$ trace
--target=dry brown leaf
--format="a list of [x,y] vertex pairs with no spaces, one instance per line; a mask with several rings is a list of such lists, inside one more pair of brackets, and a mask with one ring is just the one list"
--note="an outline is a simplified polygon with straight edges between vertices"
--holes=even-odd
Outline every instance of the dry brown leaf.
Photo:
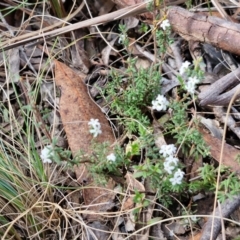
[[[236,160],[237,156],[240,155],[240,151],[230,145],[226,143],[224,145],[223,157],[222,160],[222,164],[229,167],[232,171],[240,173],[240,167],[237,161]],[[220,160],[220,156],[222,141],[212,136],[206,132],[202,129],[199,129],[202,134],[205,141],[208,146],[210,146],[210,153],[213,158],[219,162]]]
[[[143,184],[138,181],[138,180],[133,177],[132,173],[128,172],[125,176],[127,186],[128,184],[128,189],[132,191],[133,193],[136,190],[140,192],[144,192],[145,190],[145,188]],[[127,198],[123,204],[123,210],[127,210],[133,208],[134,206],[133,196],[129,196],[131,197]]]
[[193,236],[194,237],[189,239],[193,240],[200,240],[201,236],[201,235],[200,231],[199,233],[197,233]]
[[128,210],[134,208],[134,204],[133,197],[131,197],[127,198],[123,203],[122,211],[123,209],[123,211]]
[[94,3],[95,10],[96,9],[100,10],[99,11],[99,15],[103,15],[109,13],[112,9],[114,7],[114,3],[110,0],[95,0]]
[[[70,68],[64,64],[55,60],[55,79],[57,86],[59,86],[61,90],[60,107],[60,113],[62,121],[67,137],[70,148],[74,156],[81,150],[84,150],[86,154],[91,154],[90,144],[93,137],[89,132],[89,128],[88,123],[91,118],[98,119],[101,124],[102,133],[96,137],[96,141],[100,143],[107,141],[111,144],[115,140],[109,123],[100,109],[91,99],[88,94],[87,88],[82,79]],[[109,181],[105,189],[99,186],[94,186],[92,179],[89,175],[84,164],[81,164],[75,168],[77,178],[80,183],[84,182],[90,185],[91,183],[91,188],[87,188],[83,190],[84,200],[86,205],[95,204],[87,209],[98,212],[102,210],[106,211],[109,204],[112,200],[113,196],[109,190],[113,190],[113,183]],[[87,220],[97,220],[99,215],[89,215]]]

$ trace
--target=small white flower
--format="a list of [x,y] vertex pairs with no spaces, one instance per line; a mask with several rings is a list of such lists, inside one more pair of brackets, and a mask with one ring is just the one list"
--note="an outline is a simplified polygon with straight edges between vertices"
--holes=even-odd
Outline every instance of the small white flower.
[[108,155],[107,158],[108,161],[112,161],[112,162],[116,161],[116,157],[114,153],[112,153]]
[[124,43],[126,39],[126,35],[122,34],[119,35],[118,43],[120,44],[124,44]]
[[41,151],[41,152],[40,156],[44,164],[45,163],[52,163],[51,157],[53,157],[54,156],[53,149],[52,145],[48,145],[44,147]]
[[200,83],[200,80],[195,76],[194,77],[190,77],[189,76],[188,81],[195,83],[193,84],[196,84]]
[[191,94],[194,94],[196,85],[194,82],[190,81],[189,81],[185,83],[185,88],[187,91],[188,92]]
[[164,163],[164,167],[165,171],[166,171],[170,174],[172,174],[172,172],[175,168],[177,165],[179,160],[178,159],[178,158],[171,156],[170,156],[166,158]]
[[172,165],[171,162],[164,162],[163,166],[164,164],[164,169],[168,174],[172,174],[173,169],[174,171],[175,166]]
[[169,26],[170,28],[170,24],[168,19],[164,20],[163,20],[161,24],[160,23],[160,27],[165,31]]
[[158,111],[164,110],[162,111],[165,111],[166,110],[168,105],[169,105],[169,101],[162,95],[158,95],[155,101],[154,99],[152,102],[152,108]]
[[187,82],[185,84],[185,88],[187,91],[188,92],[191,94],[195,94],[194,93],[196,87],[196,83],[197,84],[201,81],[195,76],[193,77],[189,77]]
[[186,62],[183,62],[179,70],[180,75],[183,75],[186,71],[188,68],[190,64],[190,62],[188,61],[184,61]]
[[99,120],[97,119],[92,119],[92,117],[88,123],[88,125],[89,125],[94,128],[97,127],[101,126],[100,125]]
[[174,173],[173,179],[172,177],[170,180],[172,184],[172,185],[181,184],[182,183],[183,175],[184,177],[184,172],[179,169]]
[[170,156],[166,158],[165,161],[166,162],[168,162],[175,165],[176,166],[177,165],[179,160],[177,160],[179,159],[173,156]]
[[175,144],[171,144],[167,145],[162,145],[160,148],[160,149],[159,153],[163,155],[163,157],[173,156],[176,152],[177,148],[173,145]]
[[195,215],[190,217],[192,221],[196,223],[198,220],[196,216]]
[[94,135],[93,136],[93,137],[97,137],[98,135],[102,133],[101,128],[101,127],[100,123],[98,119],[90,119],[90,122],[89,120],[88,124],[90,127],[90,128],[89,132]]
[[96,137],[102,133],[101,129],[95,128],[93,128],[88,131],[92,134],[93,134],[93,137]]

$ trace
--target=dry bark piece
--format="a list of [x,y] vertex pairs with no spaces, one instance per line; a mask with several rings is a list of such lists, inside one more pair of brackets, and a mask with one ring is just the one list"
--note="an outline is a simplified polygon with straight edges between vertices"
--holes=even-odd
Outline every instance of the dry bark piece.
[[168,18],[173,30],[179,34],[185,39],[189,41],[190,40],[197,40],[203,42],[209,43],[217,47],[235,54],[240,55],[240,47],[239,43],[240,33],[240,25],[235,23],[231,22],[218,18],[210,16],[206,16],[198,13],[192,13],[182,8],[178,7],[171,7],[168,12]]
[[[76,156],[79,150],[83,150],[87,154],[91,154],[90,144],[93,137],[89,132],[89,128],[88,123],[91,118],[98,119],[101,124],[102,134],[96,137],[96,142],[102,143],[108,141],[111,145],[115,140],[110,125],[98,106],[91,99],[88,94],[87,88],[82,79],[70,68],[64,64],[55,60],[55,80],[57,85],[61,88],[60,111],[62,122],[67,135],[68,142],[73,155]],[[111,191],[113,188],[113,183],[109,181],[105,189],[100,186],[95,186],[92,181],[91,177],[88,173],[84,164],[82,164],[74,168],[79,181],[91,184],[91,188],[86,188],[83,190],[84,200],[86,205],[94,204],[94,206],[88,207],[88,210],[99,212],[100,211],[106,211],[112,201],[113,195]],[[87,220],[97,220],[100,215],[89,215]]]

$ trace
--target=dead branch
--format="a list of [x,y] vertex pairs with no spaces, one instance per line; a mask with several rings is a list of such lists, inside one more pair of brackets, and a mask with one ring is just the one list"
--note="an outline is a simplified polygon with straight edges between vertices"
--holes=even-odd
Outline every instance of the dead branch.
[[[240,195],[238,195],[233,197],[231,198],[233,199],[228,199],[216,209],[215,216],[219,217],[217,218],[216,219],[215,217],[213,226],[212,225],[213,218],[210,218],[209,219],[205,225],[205,226],[202,233],[201,240],[203,240],[216,239],[221,229],[221,219],[222,217],[226,218],[237,209],[240,205]],[[213,228],[213,235],[211,239],[211,234],[212,226]],[[221,211],[220,211],[219,207],[221,207]]]
[[[200,101],[200,105],[203,106],[210,105],[227,106],[235,92],[239,90],[239,86],[240,72],[240,68],[239,68],[234,71],[221,78],[212,84],[205,90],[198,95],[198,97]],[[225,90],[231,88],[233,88],[232,89],[224,93]],[[240,93],[236,96],[239,97]]]
[[240,25],[226,20],[215,17],[205,15],[198,13],[192,13],[182,8],[178,7],[171,7],[168,12],[168,18],[173,29],[177,33],[187,40],[196,40],[214,45],[214,46],[238,55],[240,55],[240,47],[239,43],[240,35]]

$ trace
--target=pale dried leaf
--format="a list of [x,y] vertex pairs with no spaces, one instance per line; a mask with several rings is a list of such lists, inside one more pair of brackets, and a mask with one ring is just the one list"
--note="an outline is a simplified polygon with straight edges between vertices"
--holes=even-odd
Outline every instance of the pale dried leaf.
[[149,69],[151,67],[151,63],[148,59],[144,58],[137,58],[137,60],[135,64],[136,68],[139,69]]
[[174,79],[170,80],[166,78],[162,78],[161,89],[161,94],[164,95],[168,92],[175,87],[180,85],[180,83],[177,78],[172,78]]
[[41,100],[44,102],[49,102],[49,98],[53,104],[54,102],[54,98],[53,100],[54,92],[54,87],[52,81],[51,83],[45,82],[44,81],[41,85],[40,89],[41,95]]
[[112,51],[112,48],[111,48],[114,44],[117,39],[118,39],[118,35],[117,37],[114,37],[109,43],[102,51],[101,53],[102,57],[102,60],[105,65],[108,65],[109,61],[109,57]]
[[19,81],[20,77],[19,73],[20,71],[20,61],[19,52],[19,48],[15,48],[8,51],[9,55],[8,54],[9,58],[7,65],[9,70],[8,75],[10,76],[8,76],[11,81],[15,83]]
[[159,124],[155,121],[153,121],[154,137],[155,145],[160,149],[162,145],[166,145],[166,142],[163,134],[160,128],[159,129]]
[[199,117],[201,123],[211,132],[212,136],[217,138],[220,139],[222,138],[223,131],[219,126],[219,122],[215,121],[217,120],[212,119],[208,119],[201,116],[198,116],[198,119]]
[[174,222],[176,221],[173,222],[169,224],[163,224],[163,229],[166,236],[171,236],[172,234],[173,233],[177,235],[184,234],[186,232],[184,228],[180,222],[178,221]]
[[127,30],[132,29],[130,28],[134,28],[139,24],[139,20],[137,18],[130,16],[125,18],[124,19],[124,23],[126,27]]
[[201,193],[198,193],[198,194],[192,197],[192,201],[194,202],[205,198],[205,195]]
[[135,219],[134,219],[135,217],[133,213],[132,212],[126,217],[125,224],[125,228],[127,232],[131,232],[135,230],[136,222],[135,224]]
[[120,225],[124,222],[124,218],[122,217],[117,217],[119,218],[115,218],[114,221],[116,221],[114,225],[115,225],[114,232],[113,231],[111,236],[113,240],[123,240],[124,238],[119,228]]

